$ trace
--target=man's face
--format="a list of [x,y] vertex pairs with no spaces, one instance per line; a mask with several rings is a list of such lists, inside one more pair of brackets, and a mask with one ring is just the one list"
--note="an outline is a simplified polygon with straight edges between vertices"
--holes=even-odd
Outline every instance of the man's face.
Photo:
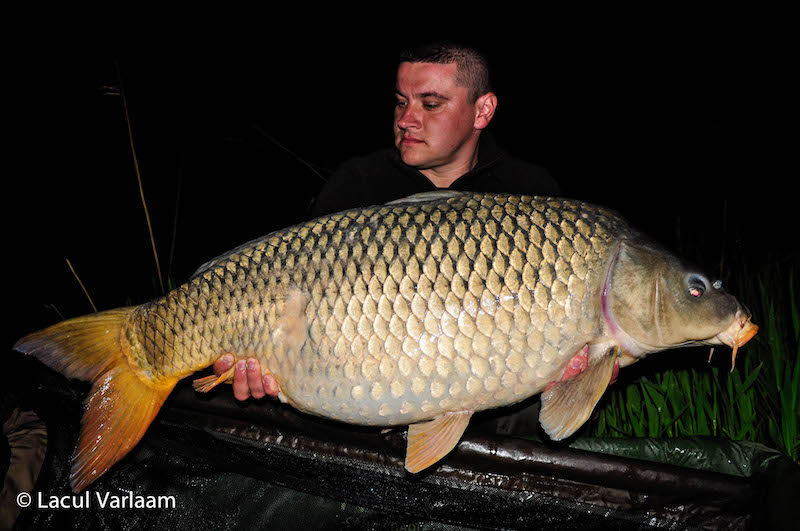
[[435,170],[458,163],[465,157],[471,157],[474,152],[479,132],[474,127],[476,115],[475,105],[468,102],[468,88],[455,84],[456,64],[411,63],[405,62],[400,64],[397,74],[396,91],[397,102],[394,114],[394,130],[396,146],[404,163],[420,170],[431,169]]

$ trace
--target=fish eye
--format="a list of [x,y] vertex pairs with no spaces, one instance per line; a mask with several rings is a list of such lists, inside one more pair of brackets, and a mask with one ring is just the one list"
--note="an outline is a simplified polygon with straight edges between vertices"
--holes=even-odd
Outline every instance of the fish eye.
[[688,280],[688,289],[689,295],[695,298],[701,298],[707,289],[707,283],[703,277],[699,275],[691,275]]

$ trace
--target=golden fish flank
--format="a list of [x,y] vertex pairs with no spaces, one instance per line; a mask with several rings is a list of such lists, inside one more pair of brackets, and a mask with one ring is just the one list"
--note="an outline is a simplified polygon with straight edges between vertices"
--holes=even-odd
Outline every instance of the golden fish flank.
[[152,369],[167,378],[182,377],[214,361],[224,351],[242,356],[255,355],[279,381],[283,398],[299,409],[352,423],[381,425],[413,423],[454,409],[480,410],[525,399],[559,375],[564,363],[599,332],[597,292],[617,234],[616,219],[601,210],[587,212],[580,203],[485,196],[459,196],[437,203],[399,204],[335,215],[273,234],[211,264],[208,269],[166,297],[142,308],[138,336],[145,352],[163,352]]
[[[693,344],[727,344],[736,350],[758,330],[735,299],[667,253],[647,243],[610,211],[572,200],[448,192],[419,195],[382,206],[339,213],[279,231],[249,243],[205,265],[190,281],[152,303],[68,320],[23,338],[14,346],[67,375],[93,381],[71,478],[74,490],[83,489],[135,446],[178,380],[210,365],[228,351],[240,358],[254,356],[279,381],[281,399],[306,412],[351,423],[378,425],[409,425],[406,468],[414,473],[438,461],[456,445],[473,412],[516,402],[542,391],[549,382],[560,382],[543,393],[540,419],[546,432],[555,439],[567,437],[584,423],[609,383],[615,364],[626,365],[654,351]],[[561,382],[571,357],[584,355],[588,369]],[[197,379],[196,389],[207,392],[231,374]]]

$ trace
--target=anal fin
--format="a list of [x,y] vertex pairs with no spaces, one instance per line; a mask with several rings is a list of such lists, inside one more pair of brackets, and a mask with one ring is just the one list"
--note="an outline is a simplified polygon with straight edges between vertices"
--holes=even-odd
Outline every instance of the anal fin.
[[235,370],[236,365],[235,363],[230,369],[218,376],[215,374],[193,380],[192,385],[195,390],[202,393],[208,392],[216,386],[225,382],[229,379],[232,378]]
[[615,362],[619,354],[619,348],[615,346],[609,349],[591,363],[585,371],[567,380],[556,384],[543,393],[541,399],[541,408],[539,418],[541,425],[550,438],[557,441],[569,437],[586,422],[611,381]]
[[429,421],[410,425],[408,429],[407,439],[408,439],[405,467],[409,472],[416,473],[421,471],[436,463],[451,451],[459,441],[465,430],[473,413],[472,411],[462,411],[460,412],[450,412]]

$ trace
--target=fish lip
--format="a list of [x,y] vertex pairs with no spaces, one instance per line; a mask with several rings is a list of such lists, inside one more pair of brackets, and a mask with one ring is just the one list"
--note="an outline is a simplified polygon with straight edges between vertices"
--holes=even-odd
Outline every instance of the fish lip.
[[731,372],[734,370],[736,357],[739,348],[750,340],[758,332],[758,326],[754,324],[750,321],[751,315],[740,307],[737,312],[730,326],[713,339],[731,347],[732,349]]
[[739,308],[731,324],[724,330],[715,336],[715,340],[730,347],[735,349],[742,346],[755,336],[758,331],[759,327],[751,322],[751,314],[742,308]]

